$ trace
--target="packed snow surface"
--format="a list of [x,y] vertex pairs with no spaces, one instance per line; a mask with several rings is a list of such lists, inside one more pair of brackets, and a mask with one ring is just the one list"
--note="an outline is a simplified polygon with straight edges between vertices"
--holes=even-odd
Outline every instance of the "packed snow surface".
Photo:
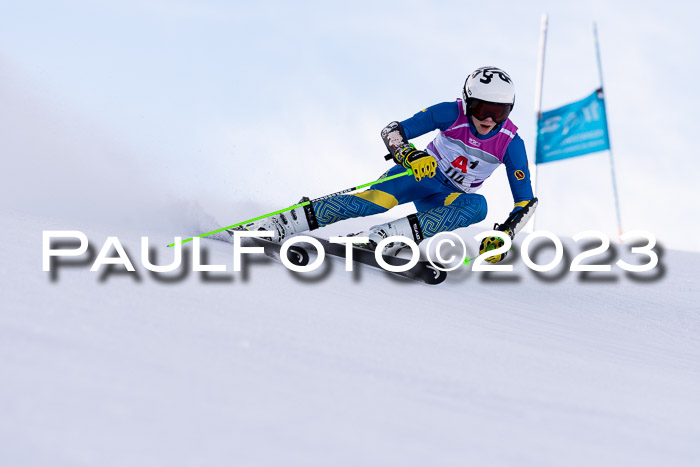
[[[342,262],[328,260],[319,271],[299,275],[264,257],[249,261],[242,272],[232,272],[232,244],[208,239],[202,241],[203,263],[226,265],[227,272],[191,272],[191,247],[184,248],[186,263],[174,273],[154,274],[142,267],[140,237],[147,235],[160,264],[171,261],[172,249],[163,248],[177,235],[200,233],[215,225],[190,211],[189,224],[139,228],[137,221],[114,223],[78,213],[65,220],[8,212],[2,218],[9,235],[2,245],[2,307],[0,321],[0,457],[5,466],[190,466],[195,465],[298,466],[631,465],[695,466],[700,455],[700,301],[697,254],[656,248],[661,262],[651,273],[629,274],[615,267],[608,273],[573,273],[561,268],[537,276],[516,257],[512,273],[477,273],[464,266],[440,286],[427,286],[364,267],[347,273]],[[90,251],[81,257],[60,259],[51,272],[42,272],[42,234],[46,230],[82,230],[90,240]],[[91,273],[91,263],[109,236],[117,236],[137,270],[129,274],[120,266],[105,266]],[[611,264],[619,257],[629,257],[629,248],[613,245],[611,251],[590,261]],[[577,252],[571,240],[565,240],[564,268]],[[362,221],[350,221],[324,236],[354,230]],[[458,232],[473,247],[472,236],[484,229],[475,227]],[[545,264],[553,250],[544,248],[538,261]]]

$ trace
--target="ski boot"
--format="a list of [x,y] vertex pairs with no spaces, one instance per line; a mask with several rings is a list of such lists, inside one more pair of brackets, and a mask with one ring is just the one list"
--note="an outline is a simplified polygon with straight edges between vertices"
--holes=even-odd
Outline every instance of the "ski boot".
[[[279,243],[298,233],[304,232],[318,228],[318,224],[311,203],[303,207],[300,207],[246,224],[239,227],[240,230],[257,231],[268,231],[273,232],[273,236],[266,239]],[[308,198],[302,198],[301,203],[308,201]]]
[[[366,231],[358,232],[347,236],[360,236],[369,238],[369,242],[365,244],[355,244],[358,246],[372,250],[375,250],[379,243],[384,239],[393,236],[403,236],[414,241],[417,244],[423,240],[423,235],[416,216],[412,215],[406,217],[372,227]],[[401,256],[401,252],[410,247],[400,242],[391,242],[384,246],[382,254],[389,256]]]

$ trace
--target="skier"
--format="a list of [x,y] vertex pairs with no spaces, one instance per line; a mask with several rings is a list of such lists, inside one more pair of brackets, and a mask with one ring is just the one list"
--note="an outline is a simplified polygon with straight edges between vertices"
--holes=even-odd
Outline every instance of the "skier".
[[[412,169],[414,177],[405,176],[374,185],[360,193],[334,197],[245,225],[247,230],[266,230],[274,232],[273,241],[281,242],[292,235],[325,226],[342,220],[382,213],[400,204],[414,202],[417,213],[373,227],[356,235],[370,238],[370,247],[375,247],[383,238],[396,235],[412,239],[417,243],[438,233],[472,225],[483,220],[487,212],[486,198],[476,192],[497,167],[504,163],[515,205],[504,223],[493,226],[512,239],[533,214],[538,201],[533,195],[524,143],[517,133],[517,128],[508,117],[514,106],[515,96],[513,81],[505,71],[495,67],[480,67],[468,76],[462,90],[462,99],[433,105],[400,122],[393,121],[381,131],[381,136],[396,165],[384,174],[383,178]],[[425,150],[418,150],[409,140],[437,129],[441,131]],[[502,245],[504,241],[497,237],[488,237],[480,244],[480,254]],[[505,253],[487,258],[492,263],[501,261],[506,257]]]

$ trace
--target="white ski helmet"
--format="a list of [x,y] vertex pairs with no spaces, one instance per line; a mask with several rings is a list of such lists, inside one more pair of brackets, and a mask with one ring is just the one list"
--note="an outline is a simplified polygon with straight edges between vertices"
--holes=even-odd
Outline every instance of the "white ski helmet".
[[463,107],[465,116],[467,114],[470,102],[473,98],[474,99],[490,103],[505,104],[510,104],[510,111],[514,105],[515,97],[515,93],[513,81],[506,72],[496,67],[491,66],[483,67],[477,69],[468,76],[465,82],[462,93],[464,103]]

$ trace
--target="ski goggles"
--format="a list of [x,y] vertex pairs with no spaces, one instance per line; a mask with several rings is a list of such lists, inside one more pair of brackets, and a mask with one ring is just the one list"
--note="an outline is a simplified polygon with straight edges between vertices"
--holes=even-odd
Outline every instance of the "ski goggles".
[[512,109],[512,104],[493,103],[475,99],[470,99],[468,105],[469,113],[478,120],[484,120],[490,117],[497,123],[502,123],[507,119]]

